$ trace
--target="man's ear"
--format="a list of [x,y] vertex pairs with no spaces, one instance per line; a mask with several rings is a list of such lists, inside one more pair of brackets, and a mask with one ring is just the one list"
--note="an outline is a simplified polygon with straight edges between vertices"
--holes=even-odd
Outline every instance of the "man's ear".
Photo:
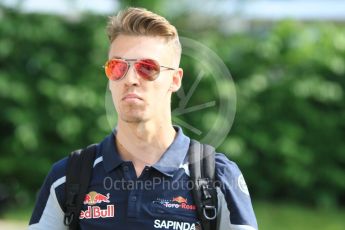
[[182,68],[178,68],[173,75],[172,83],[169,89],[170,91],[175,92],[179,90],[181,86],[182,82],[183,74],[183,70]]

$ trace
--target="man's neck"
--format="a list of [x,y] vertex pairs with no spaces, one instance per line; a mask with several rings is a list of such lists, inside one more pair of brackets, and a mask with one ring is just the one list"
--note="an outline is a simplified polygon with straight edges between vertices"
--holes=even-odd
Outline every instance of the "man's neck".
[[156,163],[161,157],[166,150],[171,144],[175,138],[176,132],[171,123],[161,124],[147,122],[143,123],[128,123],[123,121],[119,122],[115,139],[118,151],[122,159],[126,161],[132,161],[136,169],[137,175],[138,177],[146,165],[152,165]]

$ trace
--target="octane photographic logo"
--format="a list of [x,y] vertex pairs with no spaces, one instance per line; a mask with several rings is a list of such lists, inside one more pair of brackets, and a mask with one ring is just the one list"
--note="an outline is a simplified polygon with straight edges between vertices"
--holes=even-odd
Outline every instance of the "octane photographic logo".
[[[181,68],[188,63],[188,66],[193,68],[184,69],[183,83],[179,91],[175,92],[172,97],[172,121],[183,128],[184,132],[186,131],[199,141],[213,146],[216,148],[224,141],[232,126],[236,111],[236,91],[234,82],[227,67],[217,54],[201,43],[192,39],[184,37],[179,37],[182,47],[182,54],[180,66]],[[105,105],[108,122],[112,130],[116,125],[118,117],[114,107],[111,94],[108,83],[105,95]]]

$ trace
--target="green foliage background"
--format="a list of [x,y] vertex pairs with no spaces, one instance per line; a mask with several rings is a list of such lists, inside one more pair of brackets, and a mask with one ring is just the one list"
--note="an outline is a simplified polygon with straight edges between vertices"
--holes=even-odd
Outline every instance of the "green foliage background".
[[[294,200],[302,203],[329,207],[345,205],[345,102],[344,98],[345,80],[345,25],[332,23],[304,23],[288,20],[275,23],[252,22],[248,30],[236,33],[223,32],[216,18],[207,21],[202,28],[193,25],[194,17],[183,12],[168,19],[180,30],[180,35],[200,41],[218,54],[231,71],[237,90],[237,111],[234,124],[227,138],[218,150],[225,153],[233,160],[237,162],[244,173],[254,199],[281,200]],[[0,84],[1,110],[0,117],[1,135],[0,182],[9,188],[13,198],[19,202],[29,202],[33,199],[52,163],[65,156],[71,151],[101,140],[111,131],[105,111],[104,101],[107,84],[102,67],[107,57],[108,43],[105,32],[106,17],[86,14],[79,18],[72,18],[38,14],[25,14],[0,6]],[[187,61],[182,64],[187,75],[196,75],[198,67],[195,62]],[[208,122],[200,116],[190,115],[202,127],[207,128],[215,112],[210,111]],[[199,95],[210,95],[210,84],[206,81],[197,88]],[[184,86],[192,85],[192,78],[184,77]],[[201,98],[192,98],[191,105]],[[196,136],[186,130],[192,137]],[[161,9],[155,8],[159,14]]]

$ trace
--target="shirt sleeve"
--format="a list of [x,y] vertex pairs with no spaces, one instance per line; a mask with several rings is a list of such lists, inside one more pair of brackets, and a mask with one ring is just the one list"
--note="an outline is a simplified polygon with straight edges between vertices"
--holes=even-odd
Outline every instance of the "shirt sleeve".
[[236,164],[228,159],[224,154],[217,153],[215,158],[216,164],[216,179],[220,185],[220,189],[223,195],[226,202],[229,216],[230,222],[227,223],[228,227],[222,228],[220,229],[229,230],[257,230],[258,228],[256,219],[255,214],[253,209],[249,192],[246,183],[242,174],[240,170]]
[[63,222],[64,217],[64,213],[58,200],[59,190],[63,190],[62,187],[66,180],[66,177],[60,173],[59,166],[62,162],[58,162],[60,163],[55,164],[52,169],[47,176],[41,188],[38,196],[36,202],[30,221],[28,229],[31,230],[63,230],[68,229]]

